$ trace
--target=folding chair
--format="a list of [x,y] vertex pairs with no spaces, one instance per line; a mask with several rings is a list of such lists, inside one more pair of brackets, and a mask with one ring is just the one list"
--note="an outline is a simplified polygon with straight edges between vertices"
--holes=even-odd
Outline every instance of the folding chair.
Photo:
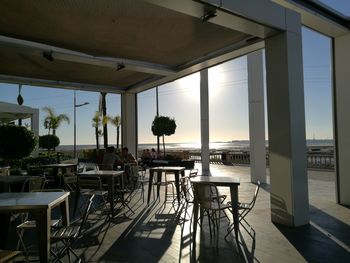
[[[200,208],[203,212],[207,212],[209,219],[210,234],[211,236],[211,231],[210,221],[211,219],[214,225],[214,235],[216,233],[216,249],[218,250],[219,237],[220,227],[221,211],[224,211],[225,209],[229,209],[230,206],[221,202],[220,199],[216,198],[219,194],[216,185],[211,183],[197,183],[193,185],[195,202],[197,202]],[[201,219],[203,213],[201,212]],[[216,225],[216,231],[215,230]]]
[[35,190],[39,190],[43,189],[44,185],[44,178],[39,176],[35,177],[26,179],[24,183],[23,182],[22,192],[30,192]]
[[69,226],[65,226],[51,232],[51,239],[52,243],[62,242],[63,246],[56,252],[51,247],[50,254],[54,257],[53,262],[63,262],[61,259],[67,254],[69,263],[71,262],[71,258],[70,254],[72,253],[80,263],[82,261],[73,249],[72,246],[75,241],[82,237],[82,232],[83,228],[87,221],[92,205],[93,200],[96,195],[91,195],[86,205],[82,216],[80,225],[76,226],[73,225]]
[[77,189],[78,179],[76,175],[72,174],[64,174],[63,176],[64,186],[66,191],[75,192]]
[[[252,236],[250,229],[251,230],[252,230],[255,236],[255,231],[251,226],[246,220],[245,218],[253,208],[255,205],[256,201],[259,191],[261,183],[258,180],[253,197],[250,203],[238,203],[239,217],[239,222],[242,227],[247,231],[250,236]],[[234,228],[234,226],[235,225],[231,224],[228,229],[228,233],[226,234],[225,238],[229,235]],[[227,202],[230,204],[231,204],[231,202]],[[249,229],[249,231],[247,227],[251,228]],[[231,209],[230,207],[230,211],[232,212]],[[242,223],[244,222],[245,224]]]
[[[78,181],[80,192],[83,196],[92,196],[92,195],[96,196],[100,196],[102,199],[104,208],[107,209],[107,203],[108,191],[103,189],[102,179],[98,176],[83,175],[79,176]],[[92,205],[95,211],[97,211],[97,208]]]
[[137,175],[130,178],[133,178],[133,183],[130,187],[126,186],[124,178],[124,174],[118,177],[118,180],[115,184],[115,186],[116,202],[120,202],[121,204],[120,208],[126,208],[133,214],[134,214],[134,210],[130,207],[128,203],[137,187],[139,177],[138,176],[138,172]]
[[[154,180],[153,185],[156,186],[164,186],[165,188],[164,200],[164,204],[166,204],[168,197],[171,196],[172,198],[171,202],[174,203],[176,200],[175,193],[175,189],[174,184],[175,186],[175,180],[174,173],[170,172],[165,172],[164,177],[162,176],[160,181],[157,180],[157,175],[154,176]],[[169,195],[168,192],[169,185],[171,188],[171,192]]]
[[[146,178],[146,167],[144,166],[139,166],[139,177],[138,181],[140,185],[141,189],[141,194],[140,199],[142,196],[143,204],[144,202],[145,192],[144,187],[146,184],[147,186],[149,182],[149,178]],[[155,197],[155,191],[153,185],[152,187],[153,193],[153,197]]]
[[[16,227],[16,232],[19,238],[17,244],[17,251],[21,246],[22,248],[24,253],[27,261],[29,256],[28,248],[25,243],[23,237],[24,233],[26,230],[35,229],[36,227],[36,221],[34,220],[28,220],[28,215],[27,213],[25,220],[20,224]],[[59,189],[40,189],[36,190],[32,190],[32,192],[62,192],[65,190]],[[61,222],[61,219],[52,219],[50,223],[51,228],[53,228],[58,227]]]

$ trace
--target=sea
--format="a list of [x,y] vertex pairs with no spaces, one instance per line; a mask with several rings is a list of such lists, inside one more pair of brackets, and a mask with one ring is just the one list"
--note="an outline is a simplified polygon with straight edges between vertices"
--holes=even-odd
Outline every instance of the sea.
[[[249,140],[234,140],[227,142],[211,142],[209,146],[211,150],[224,151],[231,151],[248,150],[250,146]],[[175,150],[181,150],[200,151],[200,142],[196,143],[166,143],[166,150],[174,151]],[[307,147],[334,147],[334,141],[329,139],[312,139],[307,141]],[[157,148],[157,143],[147,143],[138,145],[138,150]],[[64,152],[73,151],[73,145],[61,145],[56,148],[57,152],[58,151]],[[77,145],[77,150],[94,149],[96,148],[96,145]],[[268,147],[268,141],[266,141],[266,147]]]

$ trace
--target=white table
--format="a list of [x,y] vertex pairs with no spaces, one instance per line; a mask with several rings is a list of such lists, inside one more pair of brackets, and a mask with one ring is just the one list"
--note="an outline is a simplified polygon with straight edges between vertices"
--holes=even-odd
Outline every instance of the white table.
[[105,170],[101,170],[95,171],[96,170],[92,170],[90,171],[78,173],[78,176],[85,176],[83,175],[92,176],[99,176],[103,181],[107,182],[108,192],[108,197],[110,205],[111,213],[112,217],[114,217],[114,178],[117,177],[124,175],[124,171]]
[[[240,184],[239,178],[233,177],[226,177],[204,176],[197,176],[199,177],[192,178],[191,181],[194,184],[207,183],[211,183],[217,186],[229,187],[230,189],[231,200],[232,206],[234,226],[235,238],[239,248],[238,232],[239,234],[239,224],[238,201],[238,187]],[[198,202],[194,199],[194,206],[193,211],[194,215],[193,224],[193,244],[195,248],[196,242],[196,234],[198,218],[198,213],[199,207]]]
[[39,254],[40,262],[49,262],[50,258],[50,233],[51,211],[56,206],[60,205],[63,223],[65,226],[69,226],[69,205],[68,200],[69,192],[29,192],[27,193],[4,193],[0,194],[0,248],[5,249],[6,243],[7,232],[9,228],[10,218],[10,214],[14,212],[29,212],[34,216],[37,225],[38,241]]
[[[153,181],[154,173],[157,172],[157,182],[161,182],[162,173],[165,172],[174,173],[175,181],[175,185],[177,194],[177,198],[179,205],[180,203],[180,181],[179,179],[180,173],[182,177],[185,176],[185,167],[179,167],[173,166],[175,167],[169,166],[163,166],[161,167],[156,167],[150,168],[149,173],[150,171],[149,181],[148,196],[147,203],[149,204],[151,193]],[[157,186],[157,197],[159,197],[160,187],[159,183]]]

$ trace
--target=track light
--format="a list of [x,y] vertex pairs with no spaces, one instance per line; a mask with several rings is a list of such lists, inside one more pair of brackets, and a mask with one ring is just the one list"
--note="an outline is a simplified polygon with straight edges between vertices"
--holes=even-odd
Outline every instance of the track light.
[[55,60],[54,59],[52,55],[53,51],[48,51],[50,52],[45,51],[47,52],[43,52],[43,57],[47,59],[47,60],[51,62]]
[[124,69],[125,67],[126,66],[122,63],[118,63],[117,66],[116,70],[118,71]]
[[206,10],[202,17],[201,16],[202,23],[206,22],[211,19],[217,16],[216,11],[216,9],[209,9],[211,10]]

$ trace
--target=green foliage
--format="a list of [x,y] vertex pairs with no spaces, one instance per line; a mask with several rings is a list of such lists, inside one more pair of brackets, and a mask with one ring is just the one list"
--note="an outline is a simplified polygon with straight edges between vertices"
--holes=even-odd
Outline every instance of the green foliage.
[[163,116],[155,116],[155,117],[152,124],[152,128],[153,135],[158,136],[158,137],[161,136],[163,137],[163,153],[165,157],[165,143],[164,136],[169,136],[175,133],[175,131],[177,126],[176,125],[175,119],[169,117]]
[[48,130],[49,135],[51,130],[52,130],[54,135],[55,135],[56,131],[63,121],[67,122],[68,124],[70,123],[70,119],[69,118],[66,114],[62,114],[56,115],[53,109],[49,107],[44,107],[43,110],[44,111],[48,114],[45,118],[44,121],[44,125],[45,129],[49,129]]
[[121,121],[121,117],[118,115],[117,115],[113,117],[111,116],[105,116],[107,117],[107,121],[111,123],[112,125],[116,127],[116,138],[117,150],[119,147],[119,143],[120,131]]
[[16,160],[21,159],[30,155],[34,149],[37,143],[37,140],[33,132],[29,131],[29,130],[22,126],[8,125],[0,125],[0,158],[10,161],[11,160]]
[[60,142],[59,138],[55,135],[44,135],[39,137],[39,146],[40,148],[49,149],[47,150],[53,149],[59,145],[60,143]]
[[163,135],[169,136],[175,133],[176,127],[177,127],[176,124],[175,119],[169,117],[163,116],[156,116],[153,121],[152,125],[152,129],[153,135],[158,136],[165,136]]

